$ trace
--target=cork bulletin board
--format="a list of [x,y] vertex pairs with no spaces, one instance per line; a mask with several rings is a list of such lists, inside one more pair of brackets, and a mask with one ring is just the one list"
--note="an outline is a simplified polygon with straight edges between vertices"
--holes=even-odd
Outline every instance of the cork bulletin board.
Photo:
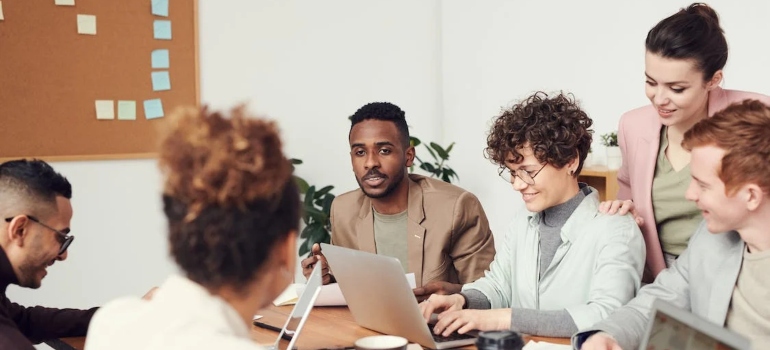
[[145,158],[154,156],[157,147],[156,126],[178,105],[199,105],[199,81],[197,31],[197,0],[0,0],[0,159],[35,157],[50,160]]

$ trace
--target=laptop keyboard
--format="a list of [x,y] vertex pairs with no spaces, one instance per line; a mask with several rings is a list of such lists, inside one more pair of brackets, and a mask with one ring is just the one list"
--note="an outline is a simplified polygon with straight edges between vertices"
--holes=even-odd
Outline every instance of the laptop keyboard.
[[431,330],[431,334],[435,342],[439,343],[443,342],[459,340],[466,339],[472,339],[477,337],[469,334],[461,334],[455,331],[448,336],[438,335],[434,334],[432,331],[435,325],[436,324],[429,324],[429,329]]

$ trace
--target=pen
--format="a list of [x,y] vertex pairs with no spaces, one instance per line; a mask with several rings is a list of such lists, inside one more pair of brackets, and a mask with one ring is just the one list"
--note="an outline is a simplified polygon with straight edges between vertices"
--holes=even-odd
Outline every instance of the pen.
[[277,332],[281,335],[282,339],[287,340],[292,340],[292,336],[288,334],[284,333],[282,333],[282,329],[262,322],[257,321],[253,321],[253,325],[257,327]]

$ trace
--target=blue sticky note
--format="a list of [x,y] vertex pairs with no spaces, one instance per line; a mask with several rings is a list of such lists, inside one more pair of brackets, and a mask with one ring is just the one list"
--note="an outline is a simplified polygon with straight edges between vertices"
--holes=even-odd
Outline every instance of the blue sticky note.
[[144,100],[144,107],[146,119],[154,119],[163,117],[164,113],[162,103],[160,99],[154,99],[150,100]]
[[153,50],[151,54],[151,61],[153,69],[158,68],[169,68],[169,50],[165,49],[160,49],[158,50]]
[[170,82],[169,71],[159,71],[157,72],[152,72],[151,74],[153,90],[156,91],[163,91],[171,89]]
[[167,20],[154,20],[154,39],[172,40],[172,36],[171,21]]
[[167,17],[168,15],[168,0],[151,0],[152,6],[152,14],[154,15]]

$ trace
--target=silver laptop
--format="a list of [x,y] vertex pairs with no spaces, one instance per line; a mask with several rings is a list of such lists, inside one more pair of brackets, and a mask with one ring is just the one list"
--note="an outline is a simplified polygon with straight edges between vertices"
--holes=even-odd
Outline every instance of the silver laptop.
[[395,258],[325,244],[321,244],[323,253],[327,260],[356,322],[361,326],[381,333],[400,336],[430,349],[444,349],[474,344],[476,339],[474,334],[456,334],[450,337],[434,336],[429,326],[423,318],[412,290],[409,286],[400,262]]
[[722,349],[727,350],[750,350],[750,341],[744,337],[738,334],[664,301],[659,299],[654,302],[647,328],[647,335],[640,346],[639,350],[657,349],[706,350]]
[[292,336],[287,349],[296,349],[295,345],[300,332],[306,321],[320,292],[322,284],[321,268],[321,264],[316,264],[308,279],[305,289],[295,305],[289,317],[283,327],[275,343],[268,349],[275,350],[279,349],[280,340],[287,335]]

